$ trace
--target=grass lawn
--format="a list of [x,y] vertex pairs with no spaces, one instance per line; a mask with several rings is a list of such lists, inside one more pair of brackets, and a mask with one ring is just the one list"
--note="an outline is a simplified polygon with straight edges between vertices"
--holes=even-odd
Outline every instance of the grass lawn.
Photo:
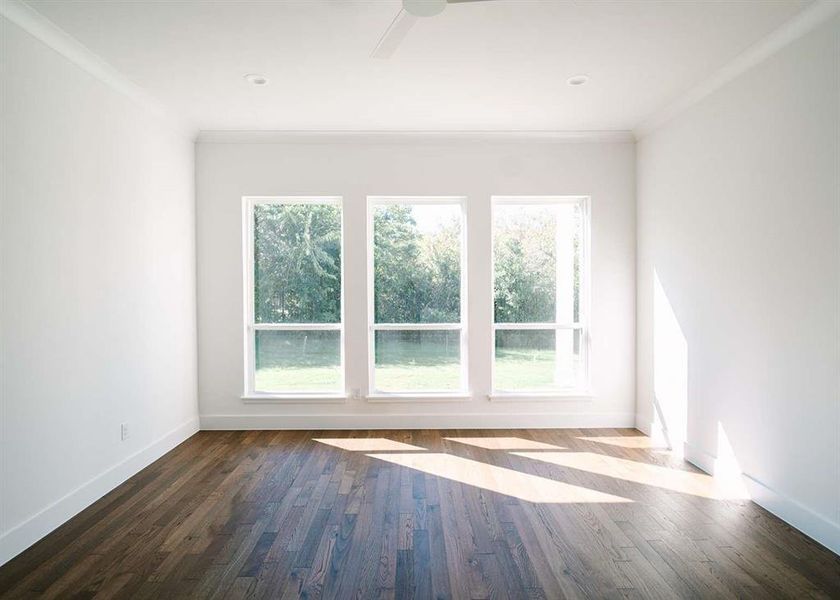
[[[257,391],[340,391],[340,358],[337,332],[270,332],[279,335],[261,336],[257,355],[258,361],[255,383]],[[457,331],[448,340],[432,334],[431,339],[401,339],[389,333],[391,337],[378,338],[378,356],[375,376],[378,391],[431,391],[458,390],[460,381],[460,370]],[[554,350],[530,348],[499,348],[496,353],[495,372],[495,388],[502,390],[535,390],[555,388],[555,375]],[[563,380],[573,375],[571,366],[566,373],[562,373]]]

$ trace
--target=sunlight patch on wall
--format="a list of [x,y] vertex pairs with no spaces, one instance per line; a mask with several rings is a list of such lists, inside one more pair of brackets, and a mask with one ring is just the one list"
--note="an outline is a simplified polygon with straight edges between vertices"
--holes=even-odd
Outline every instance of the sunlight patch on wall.
[[564,448],[559,446],[537,441],[516,437],[446,437],[445,440],[452,441],[485,449],[492,450],[563,450]]
[[741,499],[746,497],[738,487],[705,474],[686,471],[594,453],[585,452],[581,453],[573,452],[566,453],[548,452],[513,452],[515,455],[618,479],[692,495],[713,499]]
[[657,274],[654,270],[654,346],[653,350],[654,374],[654,434],[664,433],[665,441],[674,452],[681,455],[687,438],[688,378],[688,348],[686,339]]
[[720,420],[717,426],[717,451],[714,469],[714,476],[722,485],[726,485],[741,491],[744,497],[749,498],[748,491],[742,477],[742,470],[736,456],[727,434]]
[[591,489],[468,459],[448,454],[435,453],[419,454],[414,453],[408,454],[367,454],[367,456],[394,464],[418,470],[433,476],[440,477],[493,492],[510,496],[533,503],[617,503],[632,502],[632,500]]

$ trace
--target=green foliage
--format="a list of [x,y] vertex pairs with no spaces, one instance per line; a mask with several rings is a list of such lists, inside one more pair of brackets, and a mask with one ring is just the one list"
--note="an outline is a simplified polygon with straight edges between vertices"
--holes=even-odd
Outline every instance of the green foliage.
[[[257,323],[320,322],[340,321],[341,287],[340,208],[328,205],[258,205],[254,211],[255,291],[255,315]],[[460,283],[461,223],[456,216],[433,231],[420,231],[410,205],[377,206],[374,216],[374,238],[375,318],[378,323],[451,323],[460,321]],[[540,212],[523,213],[498,221],[495,236],[495,317],[497,322],[553,322],[555,307],[555,221]],[[576,254],[574,274],[577,289],[581,269]],[[574,312],[577,319],[579,308],[576,294]]]
[[341,261],[340,234],[341,229],[340,208],[328,205],[257,205],[254,212],[255,316],[257,323],[322,322],[340,322]]
[[503,227],[497,229],[494,242],[495,262],[495,322],[553,322],[555,318],[555,233],[553,221],[540,214],[529,214],[505,223]]
[[378,323],[451,323],[460,321],[460,220],[454,219],[435,232],[423,234],[419,231],[410,206],[394,205],[377,207],[374,217],[375,318]]

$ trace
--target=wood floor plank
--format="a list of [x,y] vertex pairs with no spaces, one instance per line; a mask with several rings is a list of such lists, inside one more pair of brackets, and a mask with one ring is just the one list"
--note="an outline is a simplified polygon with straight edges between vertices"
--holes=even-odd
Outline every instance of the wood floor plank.
[[[308,598],[476,599],[485,598],[840,598],[840,558],[748,500],[714,496],[711,479],[630,429],[564,430],[461,430],[200,432],[111,492],[0,569],[0,598]],[[559,496],[560,484],[603,494],[589,503],[579,495]],[[550,499],[521,489],[523,472],[531,485],[557,491]],[[396,459],[411,455],[410,466]]]

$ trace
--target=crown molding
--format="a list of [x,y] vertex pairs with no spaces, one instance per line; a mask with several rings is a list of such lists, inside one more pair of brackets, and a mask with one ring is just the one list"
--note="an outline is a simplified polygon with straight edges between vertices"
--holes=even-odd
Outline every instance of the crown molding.
[[634,142],[635,138],[632,131],[399,131],[395,130],[385,131],[275,131],[253,130],[204,130],[199,132],[196,142],[206,144],[273,144],[296,143],[406,143],[475,142],[538,142],[555,143]]
[[110,88],[125,96],[151,113],[156,117],[168,123],[175,129],[193,138],[197,130],[175,115],[159,101],[116,69],[103,59],[29,5],[20,0],[0,0],[0,15],[16,25]]
[[655,131],[678,115],[699,102],[739,76],[778,52],[790,44],[816,28],[840,12],[840,0],[819,0],[796,15],[773,32],[750,47],[709,77],[693,87],[677,99],[644,120],[633,131],[637,140],[641,139]]

